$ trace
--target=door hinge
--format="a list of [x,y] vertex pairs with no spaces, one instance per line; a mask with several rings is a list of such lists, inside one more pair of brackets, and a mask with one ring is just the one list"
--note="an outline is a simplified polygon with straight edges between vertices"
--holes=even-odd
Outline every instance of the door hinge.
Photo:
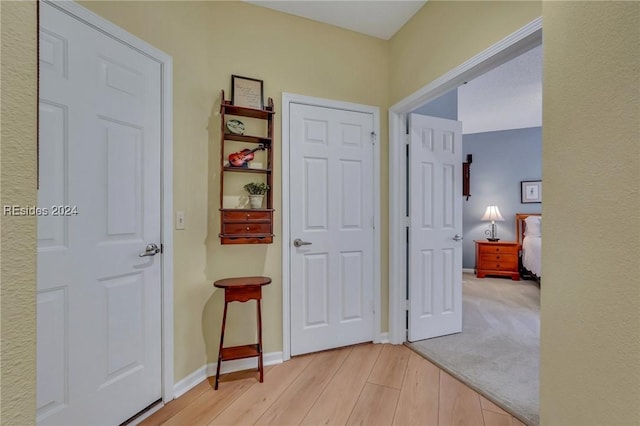
[[406,134],[405,137],[405,145],[409,145],[410,143],[410,134]]
[[405,311],[409,311],[410,306],[410,302],[409,300],[405,300]]
[[408,228],[411,226],[411,222],[410,217],[405,217],[404,220],[404,225],[407,229]]
[[371,134],[371,141],[374,146],[377,138],[377,134],[376,133],[372,131]]

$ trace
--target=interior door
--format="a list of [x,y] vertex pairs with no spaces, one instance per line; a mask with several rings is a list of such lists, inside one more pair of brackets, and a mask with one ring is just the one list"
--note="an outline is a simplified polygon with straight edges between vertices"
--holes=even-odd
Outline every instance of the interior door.
[[290,107],[290,156],[289,171],[291,208],[290,215],[290,256],[291,272],[291,355],[295,355],[374,340],[373,314],[374,248],[373,114],[292,103]]
[[408,340],[413,341],[460,332],[462,328],[462,138],[462,127],[460,122],[438,118],[410,114],[409,171],[409,214],[410,220],[408,250],[409,272],[409,309]]
[[151,248],[142,258],[148,244],[160,245],[160,199],[161,85],[160,64],[52,5],[42,2],[40,8],[40,47],[39,206],[43,211],[38,220],[37,371],[37,419],[40,424],[72,425],[119,424],[161,397],[161,255]]

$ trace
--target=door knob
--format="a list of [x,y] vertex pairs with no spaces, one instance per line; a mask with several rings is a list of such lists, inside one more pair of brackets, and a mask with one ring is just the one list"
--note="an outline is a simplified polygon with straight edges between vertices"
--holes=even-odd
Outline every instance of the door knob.
[[293,241],[293,245],[296,247],[300,247],[304,245],[309,245],[313,244],[311,242],[307,242],[303,241],[302,240],[298,238]]
[[160,252],[160,248],[154,243],[151,243],[146,246],[145,252],[139,253],[139,257],[154,256],[158,253]]
[[453,238],[454,241],[459,241],[463,240],[463,238],[460,234],[456,234]]

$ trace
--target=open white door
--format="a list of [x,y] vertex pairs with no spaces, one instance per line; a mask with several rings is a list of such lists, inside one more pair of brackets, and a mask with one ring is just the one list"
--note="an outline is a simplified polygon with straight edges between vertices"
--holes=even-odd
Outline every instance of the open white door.
[[409,266],[409,311],[408,340],[413,341],[460,332],[462,327],[462,124],[456,121],[410,114],[409,181],[408,197],[410,218],[408,252]]

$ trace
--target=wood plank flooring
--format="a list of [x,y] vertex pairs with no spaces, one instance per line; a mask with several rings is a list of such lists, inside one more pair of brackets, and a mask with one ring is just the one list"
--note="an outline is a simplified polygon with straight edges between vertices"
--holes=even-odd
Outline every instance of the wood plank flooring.
[[521,422],[409,349],[404,346],[364,344],[296,357],[285,363],[265,368],[264,384],[257,383],[257,371],[248,371],[228,374],[221,377],[219,391],[213,390],[214,377],[204,381],[179,398],[167,404],[140,424],[145,426],[158,425],[312,425],[359,425],[434,426],[457,425],[500,426],[524,426]]

